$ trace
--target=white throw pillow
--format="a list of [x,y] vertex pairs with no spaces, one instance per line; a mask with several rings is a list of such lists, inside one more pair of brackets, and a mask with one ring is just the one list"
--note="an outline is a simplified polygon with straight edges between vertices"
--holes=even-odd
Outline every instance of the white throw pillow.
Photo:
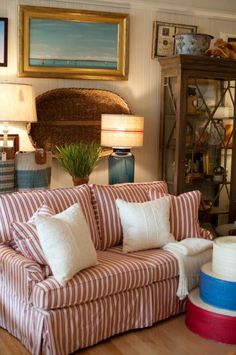
[[35,221],[40,242],[42,248],[49,265],[51,267],[54,277],[64,286],[75,274],[81,270],[97,264],[97,257],[95,249],[91,239],[90,230],[88,226],[79,203],[76,203],[64,211],[51,217],[41,216],[39,215],[35,217]]
[[115,200],[118,208],[123,232],[123,252],[129,252],[161,247],[175,239],[170,232],[170,197],[163,197],[157,200],[140,203],[134,203],[126,202],[120,199]]

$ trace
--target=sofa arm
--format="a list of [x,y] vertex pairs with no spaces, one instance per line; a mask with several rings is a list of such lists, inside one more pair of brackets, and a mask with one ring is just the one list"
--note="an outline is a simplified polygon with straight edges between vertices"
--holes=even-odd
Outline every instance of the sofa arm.
[[10,294],[14,295],[26,303],[31,303],[30,298],[33,288],[35,284],[41,281],[45,278],[44,272],[40,265],[35,262],[31,260],[26,258],[8,246],[0,244],[0,287],[7,290]]

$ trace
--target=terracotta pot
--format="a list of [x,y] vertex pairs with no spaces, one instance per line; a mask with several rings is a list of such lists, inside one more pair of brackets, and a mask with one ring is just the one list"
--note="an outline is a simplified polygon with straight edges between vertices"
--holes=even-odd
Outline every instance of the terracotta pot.
[[73,182],[74,186],[78,186],[84,184],[88,184],[89,181],[89,177],[72,177]]

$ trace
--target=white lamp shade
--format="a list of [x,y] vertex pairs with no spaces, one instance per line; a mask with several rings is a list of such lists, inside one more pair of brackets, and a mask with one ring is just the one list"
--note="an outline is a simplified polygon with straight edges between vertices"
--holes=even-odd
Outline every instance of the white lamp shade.
[[117,148],[122,148],[139,147],[143,145],[143,136],[144,122],[144,118],[140,116],[129,115],[123,114],[102,114],[101,129],[101,145],[103,146]]
[[35,98],[32,86],[27,84],[11,83],[5,82],[0,84],[0,121],[9,122],[20,122],[18,121],[27,122],[33,122],[37,121],[36,109],[35,102]]

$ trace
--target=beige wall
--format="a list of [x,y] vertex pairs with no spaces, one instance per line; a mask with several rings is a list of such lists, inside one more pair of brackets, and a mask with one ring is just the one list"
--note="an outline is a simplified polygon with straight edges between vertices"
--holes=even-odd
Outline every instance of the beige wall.
[[[0,68],[0,80],[4,80],[31,83],[37,95],[51,89],[62,87],[73,87],[98,88],[111,90],[121,95],[128,103],[133,113],[145,116],[145,124],[144,147],[133,150],[136,158],[136,168],[135,181],[150,181],[158,178],[157,164],[158,158],[159,94],[159,68],[158,61],[151,59],[152,25],[153,20],[190,24],[198,26],[198,32],[204,32],[218,37],[220,32],[236,33],[236,22],[231,19],[209,17],[209,13],[199,16],[181,13],[176,13],[157,11],[150,1],[149,7],[141,6],[139,0],[135,6],[135,1],[132,1],[132,6],[114,4],[109,5],[102,3],[98,5],[98,1],[62,1],[36,1],[0,0],[0,16],[9,18],[9,35],[8,68]],[[27,4],[41,6],[88,9],[92,10],[124,12],[130,13],[130,65],[129,78],[127,82],[88,81],[84,80],[17,78],[18,35],[17,10],[18,4]],[[71,177],[59,167],[56,161],[53,161],[53,168],[52,187],[71,186]],[[10,126],[10,133],[20,133],[20,150],[31,150],[32,146],[27,135],[24,125]],[[90,182],[107,183],[107,160],[103,159],[91,176]]]

